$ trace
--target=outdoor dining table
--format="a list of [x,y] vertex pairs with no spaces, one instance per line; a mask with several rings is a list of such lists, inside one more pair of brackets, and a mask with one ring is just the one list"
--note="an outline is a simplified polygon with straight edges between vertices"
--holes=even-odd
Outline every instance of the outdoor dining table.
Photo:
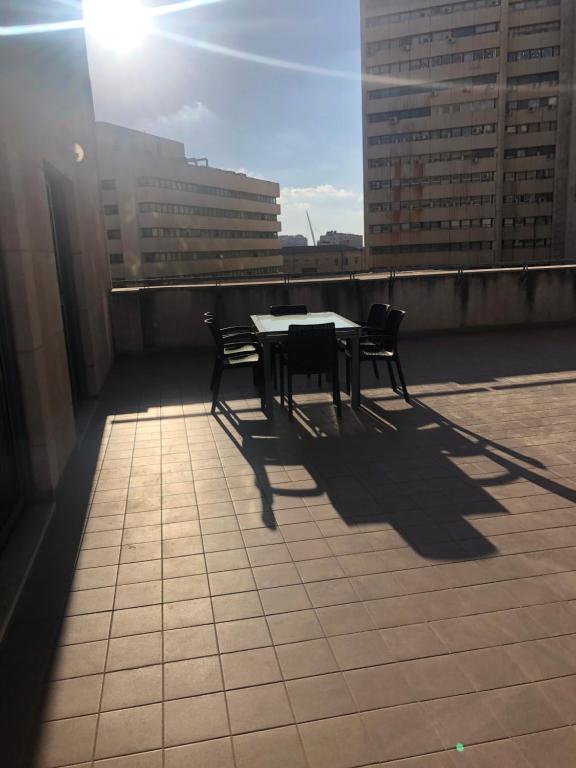
[[351,346],[351,406],[358,409],[360,405],[359,348],[360,326],[352,321],[334,312],[311,312],[313,313],[275,316],[269,314],[251,315],[251,320],[256,330],[258,338],[262,346],[264,375],[264,410],[271,415],[274,395],[272,376],[272,344],[287,338],[289,326],[294,324],[307,325],[327,323],[334,323],[337,339],[349,339]]

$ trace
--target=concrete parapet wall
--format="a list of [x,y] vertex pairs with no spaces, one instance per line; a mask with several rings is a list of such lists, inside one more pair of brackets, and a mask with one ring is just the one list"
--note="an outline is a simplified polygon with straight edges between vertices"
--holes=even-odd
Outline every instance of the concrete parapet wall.
[[479,270],[462,274],[439,272],[401,274],[394,277],[367,276],[353,280],[314,280],[289,283],[258,283],[209,286],[190,286],[118,289],[112,291],[111,302],[116,350],[118,354],[179,348],[200,349],[211,348],[211,339],[203,324],[203,312],[212,311],[222,325],[247,324],[250,314],[265,313],[272,304],[304,303],[312,311],[332,310],[352,319],[365,316],[371,303],[388,303],[408,311],[402,332],[415,334],[460,331],[521,325],[571,322],[576,320],[576,266],[517,269]]

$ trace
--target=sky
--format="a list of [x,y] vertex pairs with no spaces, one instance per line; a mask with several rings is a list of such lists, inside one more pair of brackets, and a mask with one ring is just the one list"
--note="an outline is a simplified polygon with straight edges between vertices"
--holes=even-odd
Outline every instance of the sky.
[[[185,142],[187,156],[208,157],[211,165],[278,182],[281,186],[282,234],[307,234],[306,209],[310,214],[317,237],[328,230],[363,233],[359,0],[221,0],[154,19],[155,32],[131,51],[119,54],[89,39],[91,78],[97,119],[112,122]],[[247,54],[290,63],[288,67],[248,60]],[[242,51],[241,59],[213,47]],[[168,0],[157,0],[157,6]]]

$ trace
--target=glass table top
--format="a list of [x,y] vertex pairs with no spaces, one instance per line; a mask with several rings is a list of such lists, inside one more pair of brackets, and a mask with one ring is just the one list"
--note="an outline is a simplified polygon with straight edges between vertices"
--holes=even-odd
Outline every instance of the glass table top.
[[289,315],[275,316],[269,314],[255,315],[251,315],[251,319],[258,332],[263,333],[287,333],[290,325],[310,325],[333,322],[337,331],[340,330],[351,330],[359,327],[356,323],[343,317],[336,313],[332,312],[312,312],[314,313]]

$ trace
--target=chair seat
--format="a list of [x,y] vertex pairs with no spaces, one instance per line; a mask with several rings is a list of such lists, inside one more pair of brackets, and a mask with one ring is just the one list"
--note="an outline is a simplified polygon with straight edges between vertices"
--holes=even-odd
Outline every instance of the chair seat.
[[258,347],[254,344],[230,345],[224,344],[224,354],[229,355],[246,354],[258,352]]
[[254,364],[258,362],[261,356],[256,352],[252,353],[233,355],[226,355],[223,361],[225,366],[229,366],[230,367],[249,364]]

